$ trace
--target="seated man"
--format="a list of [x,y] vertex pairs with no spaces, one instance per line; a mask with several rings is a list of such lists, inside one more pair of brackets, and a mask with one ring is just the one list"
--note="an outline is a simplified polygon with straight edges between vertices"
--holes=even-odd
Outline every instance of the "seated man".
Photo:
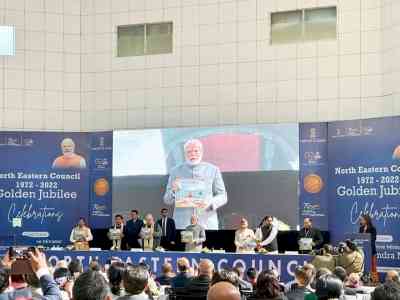
[[120,300],[148,300],[150,299],[146,291],[148,287],[149,277],[149,273],[147,269],[141,265],[131,265],[133,266],[128,266],[124,273],[123,278],[123,284],[125,288],[126,295],[118,298]]
[[107,282],[103,275],[99,272],[91,270],[88,270],[80,275],[76,280],[73,287],[73,300],[85,300],[89,299],[104,300],[112,300],[112,296]]
[[186,289],[188,293],[195,294],[206,295],[209,287],[210,282],[212,278],[214,271],[214,265],[212,261],[208,259],[202,259],[199,264],[198,276],[197,277],[193,277],[188,284],[187,283]]
[[171,287],[174,288],[182,288],[184,287],[190,282],[191,276],[189,272],[190,268],[189,260],[184,257],[177,259],[177,263],[178,275],[171,280]]
[[176,275],[177,274],[173,273],[173,268],[171,264],[172,263],[166,263],[162,265],[162,271],[160,276],[156,278],[156,281],[161,285],[171,285],[172,280]]
[[295,278],[296,284],[292,285],[292,286],[291,290],[286,293],[288,300],[303,300],[305,296],[311,292],[311,290],[307,287],[309,284],[311,280],[311,273],[303,267],[297,267],[295,271]]
[[207,295],[207,299],[210,300],[239,300],[241,299],[241,295],[239,289],[230,283],[228,282],[218,282],[210,288]]

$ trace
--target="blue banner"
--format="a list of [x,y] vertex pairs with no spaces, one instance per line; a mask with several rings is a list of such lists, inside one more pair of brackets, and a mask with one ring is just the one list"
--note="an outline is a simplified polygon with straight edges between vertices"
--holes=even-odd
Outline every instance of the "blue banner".
[[328,123],[329,141],[328,147],[329,159],[329,225],[332,241],[340,241],[347,232],[358,232],[360,218],[361,214],[370,214],[377,229],[377,251],[378,265],[386,267],[398,267],[400,262],[400,228],[399,224],[400,216],[400,134],[400,117],[394,117],[385,118],[336,122]]
[[0,136],[0,153],[3,158],[0,168],[0,199],[1,203],[0,218],[1,238],[2,243],[54,245],[67,243],[69,238],[69,230],[78,220],[80,216],[88,218],[89,182],[89,149],[90,141],[87,134],[81,133],[12,132],[2,132]]
[[112,224],[112,169],[113,133],[111,132],[90,133],[91,144],[90,179],[90,195],[89,212],[90,210],[89,223],[92,228],[109,228]]
[[155,274],[160,275],[162,265],[167,262],[170,262],[176,271],[176,262],[179,257],[187,257],[192,265],[198,265],[201,259],[209,259],[213,261],[216,269],[220,270],[224,268],[231,268],[237,266],[242,266],[246,269],[253,266],[258,271],[274,268],[277,269],[281,276],[281,280],[285,282],[293,280],[295,268],[299,265],[304,265],[306,262],[311,261],[312,257],[307,255],[277,255],[271,254],[267,255],[259,254],[244,254],[222,253],[193,253],[171,252],[136,252],[122,251],[118,252],[106,251],[75,252],[57,251],[47,251],[46,255],[50,262],[54,265],[60,260],[64,260],[68,262],[76,258],[80,260],[86,268],[92,259],[97,259],[101,264],[106,264],[110,258],[118,258],[125,262],[132,263],[144,262],[149,265]]
[[311,218],[315,227],[324,230],[328,230],[328,221],[327,182],[328,155],[327,150],[327,123],[308,123],[300,125],[299,151],[300,159],[300,206],[299,210],[300,216],[300,223],[306,217]]

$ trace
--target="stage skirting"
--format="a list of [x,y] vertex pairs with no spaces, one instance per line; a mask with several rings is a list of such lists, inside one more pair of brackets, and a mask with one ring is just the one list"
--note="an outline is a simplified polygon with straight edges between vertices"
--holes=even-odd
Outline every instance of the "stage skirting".
[[161,266],[166,262],[171,262],[175,269],[177,258],[184,257],[188,258],[192,266],[198,264],[201,259],[207,258],[213,261],[217,269],[231,268],[237,266],[242,266],[245,268],[254,267],[259,271],[274,268],[278,270],[281,275],[281,279],[284,281],[292,280],[294,275],[294,271],[297,265],[303,265],[313,258],[309,255],[275,254],[247,254],[225,253],[199,253],[177,252],[149,252],[111,251],[46,251],[47,257],[53,265],[59,260],[65,260],[68,262],[72,259],[76,258],[82,261],[83,265],[87,267],[91,260],[96,259],[103,264],[106,264],[108,259],[112,257],[117,257],[126,262],[136,263],[143,262],[147,263],[151,268],[154,273],[159,274],[161,271]]

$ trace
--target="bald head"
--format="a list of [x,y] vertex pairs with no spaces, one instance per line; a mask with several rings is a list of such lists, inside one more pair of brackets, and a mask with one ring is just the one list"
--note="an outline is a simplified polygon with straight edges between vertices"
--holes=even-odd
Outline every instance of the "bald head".
[[211,279],[213,275],[214,269],[214,265],[212,261],[208,259],[202,259],[199,264],[199,275],[203,275],[207,276]]
[[241,296],[238,288],[237,288],[230,283],[226,282],[218,282],[210,287],[210,288],[207,295],[207,300],[240,300]]

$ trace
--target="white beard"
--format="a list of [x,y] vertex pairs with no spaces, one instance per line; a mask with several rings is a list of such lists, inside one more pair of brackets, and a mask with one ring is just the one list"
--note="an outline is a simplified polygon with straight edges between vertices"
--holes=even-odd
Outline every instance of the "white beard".
[[201,156],[196,160],[192,161],[188,159],[186,159],[187,164],[191,166],[195,166],[199,164],[202,160],[202,156]]

